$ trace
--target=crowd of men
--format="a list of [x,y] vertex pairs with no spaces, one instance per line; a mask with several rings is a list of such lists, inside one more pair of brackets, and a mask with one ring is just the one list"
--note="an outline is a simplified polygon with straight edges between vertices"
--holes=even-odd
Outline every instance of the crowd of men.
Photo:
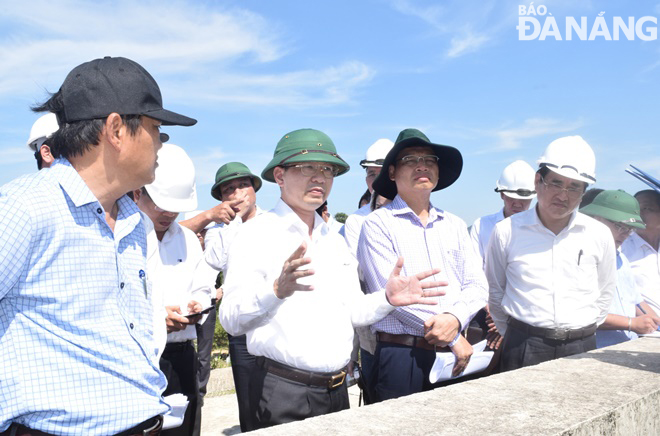
[[[79,65],[71,71],[58,91],[33,110],[47,113],[34,123],[28,142],[40,170],[0,187],[0,435],[138,434],[199,435],[216,318],[227,331],[242,432],[348,409],[347,377],[359,365],[366,403],[373,403],[440,387],[428,379],[438,352],[454,354],[453,376],[459,377],[469,364],[474,342],[465,332],[476,325],[499,361],[488,372],[512,370],[622,342],[657,330],[660,324],[660,192],[644,189],[633,196],[621,190],[586,190],[596,182],[596,157],[590,145],[577,135],[551,141],[534,167],[518,160],[504,168],[495,188],[503,202],[501,211],[477,219],[472,226],[431,202],[431,193],[450,187],[461,175],[464,157],[457,148],[433,142],[418,129],[403,129],[394,142],[381,138],[365,151],[366,202],[340,227],[327,212],[334,179],[350,170],[330,137],[315,129],[300,129],[282,135],[268,164],[258,176],[241,162],[227,162],[218,169],[211,194],[220,203],[207,211],[198,211],[194,164],[183,148],[168,143],[160,125],[194,126],[196,120],[164,109],[158,84],[146,70],[130,59],[105,57]],[[280,187],[280,200],[269,212],[258,207],[256,196],[265,180]],[[187,408],[179,423],[167,425],[170,393],[186,396]]]

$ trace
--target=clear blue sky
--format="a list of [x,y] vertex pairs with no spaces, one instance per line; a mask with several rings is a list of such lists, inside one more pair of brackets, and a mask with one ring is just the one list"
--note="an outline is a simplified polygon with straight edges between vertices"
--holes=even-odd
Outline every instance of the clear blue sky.
[[[0,26],[0,184],[37,168],[25,143],[36,116],[28,108],[58,89],[67,73],[79,63],[107,55],[128,57],[142,64],[159,82],[166,107],[199,119],[197,126],[165,128],[173,143],[185,147],[196,164],[201,209],[215,205],[209,191],[217,168],[228,161],[243,161],[258,175],[270,158],[281,135],[306,126],[324,131],[334,140],[340,155],[351,164],[351,172],[336,179],[329,201],[331,212],[353,212],[365,188],[364,171],[358,166],[368,146],[380,137],[395,139],[401,129],[414,126],[425,132],[432,141],[457,147],[463,153],[465,165],[461,177],[452,187],[432,195],[433,204],[461,216],[467,223],[501,208],[501,201],[493,189],[503,167],[518,158],[534,164],[548,143],[561,136],[579,134],[591,144],[597,154],[597,188],[622,188],[632,193],[646,187],[623,171],[629,163],[660,176],[659,146],[660,48],[658,40],[607,41],[601,36],[592,41],[519,40],[517,27],[520,2],[412,0],[256,1],[29,1],[4,3]],[[660,17],[660,7],[653,2],[585,1],[534,2],[547,7],[564,35],[565,17],[587,17],[589,28],[601,12],[612,32],[612,17]],[[264,183],[257,200],[263,208],[271,208],[280,194],[275,184]]]

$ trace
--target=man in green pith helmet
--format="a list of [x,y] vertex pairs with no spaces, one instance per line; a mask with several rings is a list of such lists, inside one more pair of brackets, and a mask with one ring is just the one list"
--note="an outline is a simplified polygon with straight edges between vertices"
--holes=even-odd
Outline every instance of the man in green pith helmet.
[[255,427],[262,428],[346,409],[349,405],[345,376],[353,344],[354,326],[371,324],[386,315],[397,306],[417,303],[434,304],[431,297],[441,295],[442,291],[434,289],[442,283],[430,281],[420,282],[438,271],[427,271],[408,277],[399,275],[404,261],[400,258],[387,283],[385,292],[367,296],[361,292],[357,274],[357,266],[342,237],[329,229],[323,220],[315,211],[329,196],[335,177],[348,172],[349,166],[339,155],[331,139],[319,130],[303,129],[288,133],[278,142],[273,158],[262,173],[262,178],[280,186],[281,198],[272,210],[246,223],[235,238],[229,253],[224,295],[219,314],[221,323],[229,333],[235,335],[246,334],[248,351],[257,357],[258,370],[253,376],[250,399]]

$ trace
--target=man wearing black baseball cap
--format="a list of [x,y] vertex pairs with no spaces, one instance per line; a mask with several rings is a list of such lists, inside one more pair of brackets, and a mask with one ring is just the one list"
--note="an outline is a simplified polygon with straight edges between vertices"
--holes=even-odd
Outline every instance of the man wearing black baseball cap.
[[166,136],[159,131],[161,125],[194,125],[196,120],[163,109],[159,87],[151,75],[138,64],[128,59],[107,57],[82,64],[70,71],[60,89],[34,111],[56,113],[60,128],[49,140],[56,159],[50,169],[14,180],[0,188],[0,358],[3,406],[0,410],[0,434],[158,434],[168,407],[161,397],[166,381],[158,367],[153,340],[151,289],[146,270],[146,241],[142,215],[126,193],[154,181],[156,154]]

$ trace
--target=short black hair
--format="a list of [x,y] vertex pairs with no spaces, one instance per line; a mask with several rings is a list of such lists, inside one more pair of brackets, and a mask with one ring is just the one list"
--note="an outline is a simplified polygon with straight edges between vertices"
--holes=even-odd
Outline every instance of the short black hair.
[[323,212],[327,207],[327,201],[326,201],[316,209],[317,214],[322,217],[323,216]]
[[[99,137],[105,124],[107,117],[99,119],[75,121],[76,122],[66,123],[62,121],[63,117],[64,107],[61,91],[50,95],[50,97],[44,103],[31,107],[32,111],[37,112],[50,112],[55,113],[60,127],[49,139],[49,143],[53,157],[57,158],[61,157],[68,158],[77,156],[81,156],[99,143]],[[135,135],[140,127],[141,121],[141,115],[121,115],[122,121],[127,127],[130,135]]]
[[358,208],[362,207],[362,203],[366,201],[368,203],[370,203],[372,197],[370,191],[367,189],[363,195],[361,197],[358,204]]
[[579,206],[580,209],[592,203],[596,196],[602,192],[604,191],[604,189],[596,188],[592,188],[588,190],[587,190],[583,196],[581,202]]
[[637,192],[634,196],[637,200],[637,197],[641,194],[647,194],[652,196],[656,201],[657,206],[660,207],[660,193],[653,189],[645,189],[647,190],[642,190]]

